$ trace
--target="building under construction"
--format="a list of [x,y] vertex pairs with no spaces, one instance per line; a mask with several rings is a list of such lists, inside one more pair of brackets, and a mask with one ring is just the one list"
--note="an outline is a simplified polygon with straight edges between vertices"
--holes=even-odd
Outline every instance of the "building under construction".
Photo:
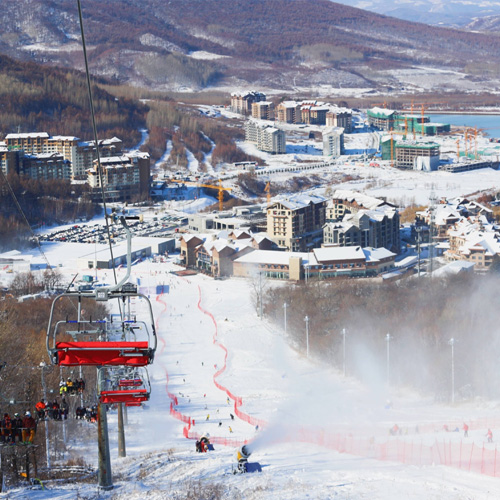
[[452,127],[448,124],[436,123],[432,123],[429,116],[421,114],[400,114],[396,111],[384,108],[375,107],[367,111],[368,121],[369,125],[379,129],[388,131],[392,129],[408,133],[412,132],[428,136],[437,135],[441,133],[449,133]]
[[396,117],[397,119],[397,113],[396,111],[385,108],[374,107],[374,108],[367,110],[367,116],[369,125],[376,128],[389,131],[394,128]]
[[439,167],[439,170],[455,173],[463,172],[468,171],[485,168],[491,168],[498,171],[499,166],[499,162],[490,161],[486,160],[473,160],[469,159],[461,158],[461,160],[456,162],[451,163],[447,163]]
[[396,143],[394,147],[395,167],[403,169],[408,169],[429,171],[438,169],[440,160],[440,149],[439,144],[432,142],[421,142],[415,141],[403,140]]
[[440,160],[440,151],[439,144],[432,142],[413,141],[404,139],[397,141],[389,135],[381,139],[381,146],[382,160],[393,162],[393,166],[403,169],[409,169],[430,171],[438,169]]

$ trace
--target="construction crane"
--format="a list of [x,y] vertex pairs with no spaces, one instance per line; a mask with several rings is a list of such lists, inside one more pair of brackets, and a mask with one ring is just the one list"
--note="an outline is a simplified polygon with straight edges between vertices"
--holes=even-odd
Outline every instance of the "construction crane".
[[171,182],[187,185],[191,185],[200,188],[209,188],[217,190],[218,192],[219,211],[223,211],[224,191],[228,191],[228,192],[232,190],[232,188],[222,187],[222,182],[219,178],[219,185],[206,184],[190,181],[186,181],[174,179],[171,179]]
[[[415,103],[412,99],[410,109],[402,109],[401,112],[410,112],[413,117],[415,112],[415,107],[420,108],[421,114],[421,128],[422,136],[425,136],[425,110],[428,110],[431,106],[439,104],[448,104],[445,102],[433,102]],[[416,139],[415,128],[413,125],[413,138]]]
[[268,181],[265,186],[264,190],[267,194],[267,206],[269,207],[271,203],[271,196],[270,185],[270,181]]

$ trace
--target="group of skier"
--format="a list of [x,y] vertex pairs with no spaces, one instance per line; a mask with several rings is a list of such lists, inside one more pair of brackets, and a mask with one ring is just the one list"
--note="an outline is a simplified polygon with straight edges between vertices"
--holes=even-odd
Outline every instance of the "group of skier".
[[68,416],[69,406],[64,396],[60,404],[55,398],[53,402],[46,403],[44,399],[41,399],[35,406],[37,414],[37,418],[40,420],[52,419],[55,420],[66,420]]
[[16,444],[20,443],[25,444],[31,444],[33,441],[35,436],[37,424],[36,420],[33,418],[30,411],[26,411],[22,418],[19,413],[15,413],[12,418],[8,413],[4,413],[0,423],[0,442],[4,444]]
[[71,395],[75,395],[84,392],[85,388],[85,382],[83,378],[79,378],[73,381],[70,377],[65,381],[61,380],[59,384],[59,392],[60,396],[64,396],[66,394]]
[[88,407],[78,406],[75,411],[75,415],[76,419],[85,420],[92,423],[97,422],[98,413],[98,409],[97,405],[93,405],[92,407]]

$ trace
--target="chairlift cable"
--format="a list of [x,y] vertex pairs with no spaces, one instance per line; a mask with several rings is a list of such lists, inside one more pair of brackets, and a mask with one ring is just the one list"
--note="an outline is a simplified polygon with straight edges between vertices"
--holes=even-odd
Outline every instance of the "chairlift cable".
[[[81,1],[77,0],[79,18],[79,22],[82,41],[82,46],[84,58],[87,86],[93,131],[97,160],[97,170],[101,189],[101,193],[103,204],[108,241],[110,252],[115,283],[117,285],[117,276],[111,240],[110,228],[108,219],[105,192],[103,182],[102,170],[97,132],[95,115],[95,111],[93,99],[88,61],[85,38],[81,5]],[[123,314],[121,304],[119,304],[120,314],[123,319]]]
[[0,168],[0,172],[8,187],[10,193],[18,210],[20,213],[30,231],[34,240],[35,241],[42,256],[46,263],[48,268],[51,269],[51,266],[48,259],[43,251],[39,240],[33,230],[16,196],[14,191],[11,186],[6,175],[4,174],[3,169]]

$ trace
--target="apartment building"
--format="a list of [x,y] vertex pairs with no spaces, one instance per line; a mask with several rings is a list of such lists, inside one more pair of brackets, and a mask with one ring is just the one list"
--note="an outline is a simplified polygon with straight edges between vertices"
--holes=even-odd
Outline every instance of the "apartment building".
[[[71,178],[82,180],[87,178],[86,171],[92,167],[93,161],[97,159],[97,153],[95,145],[95,141],[81,141],[78,137],[70,136],[50,136],[45,132],[32,132],[34,133],[12,134],[8,134],[5,139],[7,149],[12,150],[21,150],[30,155],[47,154],[55,153],[63,155],[64,159],[70,161],[71,171]],[[110,157],[120,155],[122,151],[123,142],[114,136],[112,139],[99,140],[99,152],[101,157]]]
[[323,244],[335,246],[357,246],[379,248],[384,248],[398,254],[400,250],[400,223],[399,214],[395,206],[383,200],[347,190],[338,190],[333,194],[333,198],[328,203],[326,209],[326,222],[323,228]]
[[325,212],[327,200],[321,196],[313,195],[298,194],[287,198],[276,201],[267,208],[267,234],[276,244],[279,248],[295,252],[299,251],[303,251],[314,246],[319,246],[322,239],[323,226],[325,222]]
[[46,153],[46,145],[49,138],[49,134],[45,132],[34,132],[30,133],[7,134],[5,141],[6,145],[9,150],[21,150],[28,154],[34,155],[39,154]]
[[344,150],[344,129],[339,127],[327,127],[323,133],[323,156],[327,156],[336,158],[343,154]]
[[42,153],[40,154],[32,155],[24,154],[20,163],[19,174],[35,180],[42,180],[46,181],[55,179],[62,180],[71,180],[71,163],[63,157],[63,155],[56,153]]
[[10,150],[5,146],[0,146],[0,168],[2,172],[6,175],[12,172],[19,173],[20,158],[22,157],[22,151]]
[[352,110],[345,108],[336,107],[332,107],[326,114],[326,127],[338,127],[343,128],[345,133],[352,133]]
[[389,131],[389,130],[394,129],[394,126],[397,115],[396,111],[385,108],[375,107],[366,111],[369,125],[376,128]]
[[245,123],[245,140],[256,145],[259,150],[275,154],[282,154],[286,153],[286,135],[284,131],[265,123],[252,120],[247,120]]
[[260,120],[274,120],[275,113],[274,112],[274,103],[269,101],[261,101],[252,103],[251,112],[252,110],[252,118]]
[[301,103],[294,101],[284,101],[276,107],[275,114],[277,122],[296,124],[301,122]]
[[266,101],[266,96],[264,93],[256,91],[247,91],[245,92],[233,92],[231,95],[231,109],[233,112],[245,115],[250,115],[252,112],[252,104],[258,102],[262,101]]
[[[106,196],[111,201],[130,201],[143,199],[147,199],[149,195],[150,175],[150,160],[149,153],[137,152],[120,156],[103,158],[101,160],[102,174],[102,182]],[[101,186],[100,177],[98,171],[97,161],[94,161],[93,167],[87,171],[88,178],[88,182],[93,191],[96,198],[99,198],[101,194]]]
[[380,248],[385,248],[398,254],[400,250],[399,223],[399,217],[396,211],[372,211],[362,210],[354,214],[347,214],[341,222],[327,222],[324,227],[323,238],[323,245],[340,246],[358,246]]
[[440,149],[439,144],[432,142],[423,142],[406,140],[402,140],[394,144],[395,162],[396,168],[429,171],[437,170],[440,162]]
[[321,103],[322,104],[302,104],[301,109],[301,123],[319,125],[326,125],[326,116],[330,108],[326,105]]

